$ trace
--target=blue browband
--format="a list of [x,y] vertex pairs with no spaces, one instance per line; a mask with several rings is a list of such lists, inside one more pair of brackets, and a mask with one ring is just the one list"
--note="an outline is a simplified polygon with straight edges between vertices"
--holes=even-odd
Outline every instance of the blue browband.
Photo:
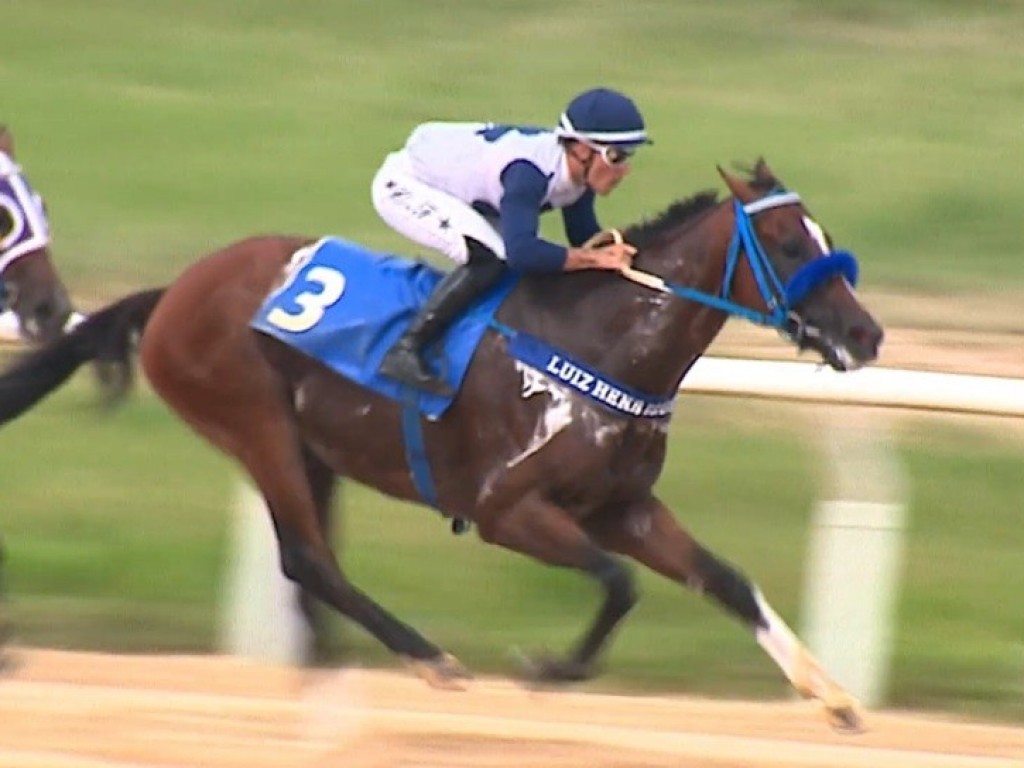
[[[734,199],[735,227],[726,257],[725,271],[720,295],[712,295],[691,287],[665,282],[665,288],[676,296],[701,303],[759,324],[782,330],[786,328],[793,307],[801,302],[814,289],[835,275],[842,274],[852,286],[856,286],[859,270],[855,257],[847,251],[835,251],[806,263],[783,285],[755,232],[752,217],[765,210],[800,203],[799,195],[792,192],[777,192],[745,205]],[[768,308],[768,312],[760,312],[733,301],[730,296],[732,283],[741,256],[745,254],[762,298]]]

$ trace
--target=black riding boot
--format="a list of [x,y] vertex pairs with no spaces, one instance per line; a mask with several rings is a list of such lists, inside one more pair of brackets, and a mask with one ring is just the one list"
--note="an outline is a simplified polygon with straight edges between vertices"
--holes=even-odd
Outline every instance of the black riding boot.
[[425,366],[420,355],[425,346],[433,341],[482,293],[495,285],[505,271],[505,264],[488,249],[470,238],[466,238],[469,245],[470,257],[466,264],[458,266],[441,280],[404,333],[386,354],[379,368],[380,373],[416,389],[444,397],[452,396],[454,392],[446,382],[434,376]]

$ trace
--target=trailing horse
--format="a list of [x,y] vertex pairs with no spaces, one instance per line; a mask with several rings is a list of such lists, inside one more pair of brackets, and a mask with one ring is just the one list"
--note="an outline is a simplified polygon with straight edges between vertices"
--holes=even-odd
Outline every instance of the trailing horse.
[[21,336],[31,343],[45,343],[59,336],[75,318],[68,294],[54,266],[50,253],[50,236],[46,209],[42,199],[31,186],[15,160],[13,136],[5,126],[0,125],[0,312],[10,311],[17,318]]
[[[671,407],[680,382],[732,314],[776,328],[796,346],[814,351],[836,370],[853,369],[876,359],[883,331],[855,297],[856,261],[832,245],[796,194],[785,190],[762,160],[748,179],[720,171],[733,196],[721,202],[709,191],[675,204],[657,219],[625,230],[625,238],[639,249],[633,269],[622,275],[594,272],[511,279],[454,327],[437,354],[457,394],[450,400],[430,399],[374,376],[375,363],[437,273],[393,259],[372,257],[353,243],[272,236],[242,240],[197,261],[167,288],[132,295],[91,316],[71,333],[28,355],[0,378],[0,424],[28,409],[90,359],[129,367],[130,338],[141,331],[140,362],[154,390],[201,436],[240,462],[262,493],[271,512],[284,574],[361,626],[436,686],[457,686],[467,674],[459,662],[348,581],[323,534],[336,479],[344,475],[400,499],[424,502],[449,516],[472,520],[482,540],[590,576],[605,596],[593,621],[565,656],[533,659],[529,674],[551,683],[588,678],[611,633],[636,602],[633,579],[620,556],[629,557],[717,602],[746,626],[800,694],[821,699],[833,724],[853,729],[860,723],[854,700],[829,677],[748,578],[697,542],[652,491],[664,464]],[[370,272],[400,273],[410,271],[397,283],[368,283]],[[385,296],[392,296],[396,312],[387,316]],[[382,315],[372,328],[359,318]]]
[[[0,125],[0,327],[0,336],[25,340],[33,344],[42,344],[54,339],[77,320],[67,292],[54,266],[49,250],[50,240],[46,210],[42,199],[31,186],[15,160],[13,135],[6,126]],[[9,623],[3,612],[4,606],[0,603],[0,647],[9,632]],[[0,600],[2,600],[3,564],[2,541],[0,541]],[[4,667],[5,659],[0,655],[0,670]]]

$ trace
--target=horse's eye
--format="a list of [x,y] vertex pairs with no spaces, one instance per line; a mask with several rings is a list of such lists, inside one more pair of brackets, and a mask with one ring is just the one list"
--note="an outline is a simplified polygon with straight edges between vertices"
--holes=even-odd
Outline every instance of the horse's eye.
[[803,251],[802,242],[799,240],[787,240],[781,244],[782,254],[788,259],[794,260],[801,258]]

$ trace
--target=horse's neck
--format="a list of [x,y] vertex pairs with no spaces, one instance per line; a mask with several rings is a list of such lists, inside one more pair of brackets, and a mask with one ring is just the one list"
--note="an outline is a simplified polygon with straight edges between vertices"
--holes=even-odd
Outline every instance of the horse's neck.
[[[524,278],[499,313],[499,319],[512,327],[533,334],[570,355],[633,388],[653,394],[666,394],[706,349],[724,324],[725,317],[721,312],[640,286],[615,273],[589,271]],[[693,226],[669,234],[637,257],[636,266],[662,275],[670,281],[690,285],[711,293],[717,292],[722,277],[725,245],[705,227]]]

